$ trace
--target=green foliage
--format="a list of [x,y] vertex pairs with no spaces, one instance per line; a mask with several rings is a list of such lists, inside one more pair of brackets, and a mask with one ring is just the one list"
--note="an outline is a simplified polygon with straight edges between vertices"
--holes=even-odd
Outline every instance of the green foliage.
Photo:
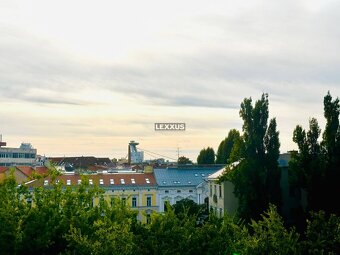
[[299,241],[299,234],[296,233],[295,229],[288,230],[284,227],[282,218],[277,212],[276,208],[274,206],[270,206],[268,210],[263,214],[261,215],[262,219],[257,222],[252,219],[251,226],[251,231],[253,231],[253,234],[250,238],[250,253],[253,254],[301,254],[300,246]]
[[330,199],[326,199],[340,193],[340,187],[338,184],[340,180],[340,135],[339,116],[340,110],[339,99],[333,100],[329,92],[324,98],[324,115],[326,119],[326,124],[321,143],[319,140],[321,133],[317,120],[313,118],[309,120],[309,130],[305,131],[302,127],[297,125],[293,133],[293,140],[298,146],[299,152],[292,155],[292,160],[290,163],[290,169],[292,173],[291,184],[306,190],[308,194],[308,210],[324,210],[329,213],[340,213],[340,207],[339,203],[335,203]]
[[197,216],[203,213],[204,212],[206,212],[206,205],[199,205],[192,200],[190,199],[183,199],[179,201],[178,201],[173,205],[173,209],[176,215],[191,215],[189,216],[195,215]]
[[208,147],[205,150],[205,148],[201,150],[197,158],[197,163],[200,164],[214,164],[215,162],[215,153],[213,149],[214,148]]
[[304,249],[306,253],[311,254],[340,254],[340,218],[333,214],[334,215],[327,216],[322,210],[317,213],[311,213],[311,219],[307,220],[306,239],[303,243]]
[[178,158],[178,165],[192,164],[192,161],[188,158],[184,156],[182,156]]
[[228,176],[227,179],[231,180],[235,186],[235,194],[239,200],[239,206],[238,211],[240,216],[244,219],[248,221],[252,218],[257,219],[263,211],[267,208],[270,202],[280,207],[281,202],[280,185],[280,171],[278,167],[279,148],[280,146],[279,137],[279,133],[276,129],[276,122],[275,118],[270,120],[268,125],[268,119],[269,113],[268,108],[269,104],[267,94],[263,94],[260,100],[256,101],[254,107],[251,98],[245,99],[241,104],[240,116],[243,118],[243,136],[244,140],[242,152],[242,161],[231,171],[226,171]]
[[[73,189],[65,187],[62,183],[56,184],[51,188],[43,188],[29,189],[23,185],[18,186],[12,176],[0,183],[0,254],[149,254],[266,254],[339,254],[340,218],[334,215],[328,217],[322,212],[313,214],[306,231],[305,239],[301,240],[294,229],[286,229],[281,218],[274,207],[270,207],[261,217],[259,221],[253,220],[249,225],[227,214],[221,219],[211,214],[203,224],[198,224],[197,216],[201,212],[195,203],[185,200],[171,208],[162,214],[156,213],[152,214],[150,224],[143,224],[136,221],[136,213],[128,208],[118,198],[112,206],[102,199],[96,207],[92,205],[93,198],[101,198],[103,191],[91,185],[84,178],[82,184]],[[33,204],[27,203],[33,198]]]
[[[230,158],[233,150],[234,150],[233,159],[235,161],[239,159],[235,160],[236,154],[236,148],[240,149],[242,139],[239,132],[235,129],[231,129],[228,134],[228,135],[219,145],[216,157],[216,164],[224,164],[231,163],[234,161],[230,162]],[[237,146],[234,145],[237,144]]]

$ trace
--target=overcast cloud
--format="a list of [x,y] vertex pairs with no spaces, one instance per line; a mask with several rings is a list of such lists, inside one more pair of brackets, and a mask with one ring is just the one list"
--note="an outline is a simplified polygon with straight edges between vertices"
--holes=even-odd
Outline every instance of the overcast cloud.
[[[98,3],[90,1],[59,1],[50,5],[43,1],[2,1],[0,5],[0,69],[1,123],[0,132],[13,143],[23,140],[30,141],[44,154],[82,154],[82,146],[76,146],[70,150],[61,144],[54,147],[41,143],[44,137],[50,139],[50,134],[57,135],[59,140],[68,139],[72,133],[86,137],[102,136],[107,139],[99,145],[92,144],[93,150],[87,148],[86,153],[111,156],[123,156],[128,139],[143,140],[145,148],[167,151],[179,143],[192,159],[202,146],[217,146],[231,127],[241,129],[241,121],[238,116],[239,106],[244,97],[259,98],[264,92],[269,94],[271,116],[277,116],[281,137],[282,151],[294,148],[290,137],[296,124],[306,125],[309,117],[316,116],[322,125],[322,99],[329,89],[334,97],[340,96],[340,15],[340,1],[283,1],[245,1],[238,3],[231,1],[217,1],[209,4],[204,1],[173,1],[164,5],[156,1],[143,1],[143,5],[132,1],[102,1]],[[201,132],[201,143],[196,142],[199,132],[181,134],[175,142],[162,135],[162,145],[155,142],[161,135],[153,133],[152,124],[160,119],[171,121],[182,120]],[[35,129],[42,112],[45,125]],[[111,155],[112,151],[117,151],[117,146],[122,148],[121,155]],[[85,115],[87,127],[79,129],[79,123],[84,120]],[[121,131],[126,140],[114,141]],[[56,132],[51,132],[47,125],[54,125]],[[65,126],[60,120],[65,118],[70,125]],[[207,122],[215,132],[207,132]],[[22,126],[22,111],[27,118]],[[114,124],[106,121],[114,118]],[[11,122],[4,123],[10,117]]]

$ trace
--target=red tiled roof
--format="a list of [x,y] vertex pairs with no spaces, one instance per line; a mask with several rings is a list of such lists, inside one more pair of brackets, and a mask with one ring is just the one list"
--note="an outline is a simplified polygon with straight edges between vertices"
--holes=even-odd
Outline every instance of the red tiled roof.
[[8,169],[8,167],[0,166],[0,173],[3,173],[7,171]]
[[40,167],[36,167],[35,170],[36,174],[43,175],[48,174],[48,168],[44,166],[38,166]]
[[32,174],[34,170],[32,167],[28,166],[16,166],[17,169],[23,173],[28,177],[30,177]]
[[[112,174],[107,174],[85,175],[94,185],[103,186],[156,186],[156,181],[153,173],[141,173],[125,174],[116,173]],[[66,185],[78,185],[78,180],[81,180],[82,175],[62,175],[55,178],[60,181],[61,181]],[[46,177],[46,178],[38,180],[31,185],[34,186],[43,186],[44,181],[48,179],[48,184],[50,185],[51,177]],[[67,181],[70,181],[70,184],[67,184]],[[111,181],[111,180],[113,180],[113,185]]]

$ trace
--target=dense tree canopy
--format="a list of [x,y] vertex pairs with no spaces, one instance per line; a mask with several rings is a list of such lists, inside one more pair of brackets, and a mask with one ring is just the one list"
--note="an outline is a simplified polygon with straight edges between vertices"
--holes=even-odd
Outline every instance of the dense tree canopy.
[[201,150],[197,158],[197,163],[200,164],[214,164],[215,162],[215,153],[213,148],[209,147],[205,148]]
[[231,179],[235,186],[235,193],[239,200],[239,213],[242,218],[249,220],[252,218],[258,218],[263,211],[271,203],[280,206],[280,172],[278,168],[279,146],[280,148],[279,134],[276,128],[276,122],[275,118],[270,120],[268,125],[269,110],[268,109],[269,104],[267,94],[263,94],[260,100],[256,101],[253,107],[252,98],[246,99],[241,103],[240,115],[243,120],[243,137],[242,150],[243,158],[235,169],[232,174],[228,174],[227,178]]
[[320,141],[321,130],[315,117],[309,120],[309,130],[305,131],[299,124],[295,129],[293,133],[293,141],[297,144],[299,149],[298,153],[294,153],[290,164],[290,168],[292,172],[291,182],[298,187],[306,190],[308,194],[308,209],[313,210],[324,210],[328,212],[340,213],[340,207],[339,203],[334,203],[330,198],[336,194],[340,194],[340,188],[339,184],[340,178],[340,138],[339,115],[340,111],[339,98],[333,100],[329,92],[324,98],[324,115],[326,119],[326,126],[322,136],[322,141]]
[[182,156],[178,158],[178,163],[179,165],[192,164],[192,161],[188,158],[184,156]]
[[18,186],[12,178],[7,178],[0,186],[0,248],[1,254],[106,254],[202,254],[307,254],[335,254],[339,253],[340,235],[340,218],[334,215],[328,216],[322,213],[313,214],[307,223],[306,238],[301,238],[294,229],[285,228],[282,219],[278,214],[275,207],[271,206],[258,220],[247,224],[237,218],[226,215],[220,219],[211,214],[203,224],[197,224],[197,214],[201,211],[194,202],[183,201],[163,214],[153,213],[150,224],[143,224],[136,221],[136,214],[118,199],[111,207],[104,199],[98,205],[92,206],[93,198],[101,196],[103,191],[97,187],[89,185],[86,180],[76,189],[66,188],[61,184],[55,184],[53,188],[37,188],[31,191],[24,185]]
[[235,143],[240,143],[241,138],[240,135],[239,131],[238,131],[235,129],[231,129],[229,132],[227,137],[222,141],[221,142],[218,148],[216,158],[216,163],[219,164],[227,164],[233,149]]

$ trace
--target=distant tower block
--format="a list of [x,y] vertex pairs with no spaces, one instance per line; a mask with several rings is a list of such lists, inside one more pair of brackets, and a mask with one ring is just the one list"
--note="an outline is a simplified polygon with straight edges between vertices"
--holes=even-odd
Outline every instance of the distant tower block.
[[6,142],[2,142],[2,134],[0,134],[0,148],[2,146],[6,146],[7,145]]
[[134,141],[130,141],[129,145],[128,146],[128,163],[131,164],[138,164],[143,162],[144,156],[144,152],[142,151],[138,151],[136,146],[140,144],[139,143]]

